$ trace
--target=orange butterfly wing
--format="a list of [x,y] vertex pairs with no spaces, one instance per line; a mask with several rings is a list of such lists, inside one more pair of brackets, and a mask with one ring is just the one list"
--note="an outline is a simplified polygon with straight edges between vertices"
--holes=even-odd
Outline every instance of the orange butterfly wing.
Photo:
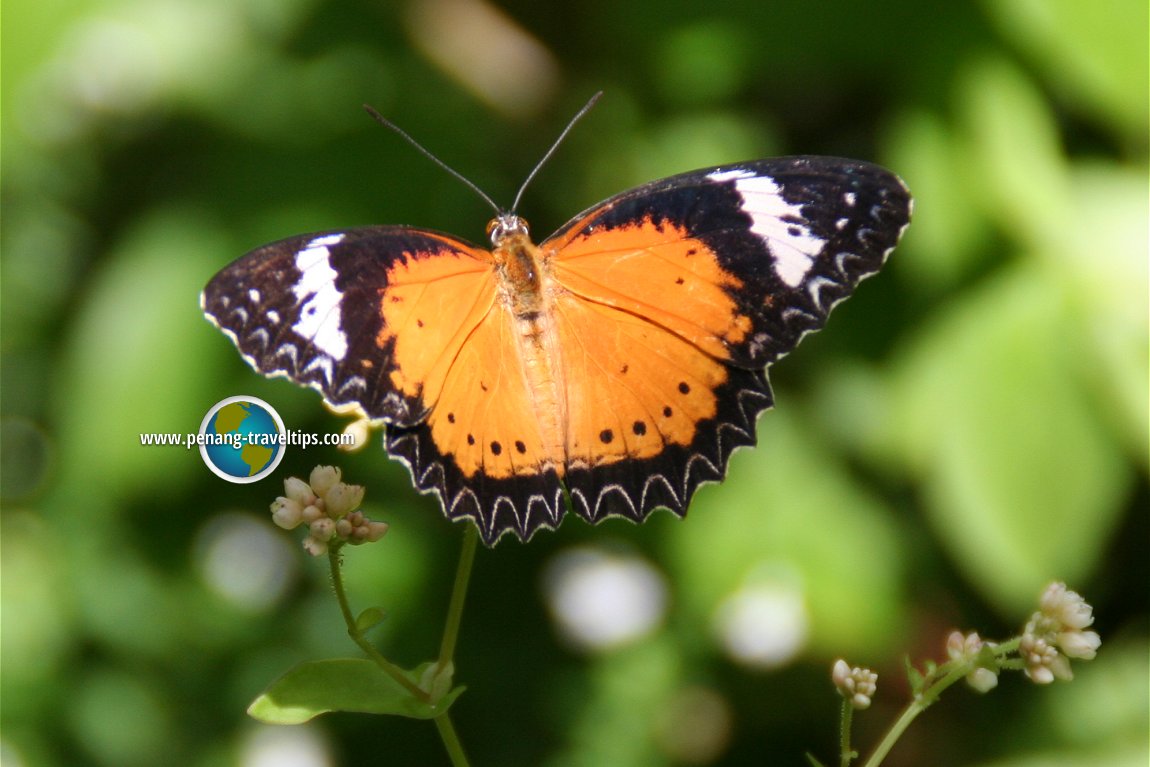
[[407,464],[418,490],[437,493],[448,517],[474,519],[488,545],[509,531],[526,540],[541,526],[557,526],[567,506],[592,523],[614,513],[640,521],[659,505],[683,515],[699,484],[723,478],[731,451],[754,442],[756,416],[772,402],[764,368],[824,323],[832,307],[881,266],[909,219],[910,197],[896,176],[866,163],[805,157],[768,160],[683,174],[623,193],[581,214],[538,248],[525,241],[486,251],[447,235],[401,227],[373,227],[295,237],[257,249],[215,275],[202,294],[203,309],[258,371],[319,389],[329,403],[387,421],[387,451]]
[[540,524],[556,525],[564,509],[554,440],[545,445],[538,420],[525,404],[533,399],[515,350],[510,313],[497,300],[492,253],[443,234],[400,227],[371,227],[293,237],[253,251],[215,276],[201,296],[205,314],[232,338],[248,362],[267,376],[283,376],[319,390],[331,406],[388,422],[387,451],[407,464],[418,490],[438,493],[449,517],[475,518],[489,542],[508,529],[528,538]]
[[556,304],[568,391],[568,487],[577,513],[593,522],[615,513],[641,522],[653,508],[663,506],[683,515],[699,483],[723,478],[732,450],[754,443],[756,416],[773,403],[764,367],[792,349],[806,333],[821,328],[834,305],[883,264],[909,219],[910,199],[903,184],[889,172],[866,163],[799,156],[682,174],[625,192],[581,214],[541,246],[555,281],[564,289]]

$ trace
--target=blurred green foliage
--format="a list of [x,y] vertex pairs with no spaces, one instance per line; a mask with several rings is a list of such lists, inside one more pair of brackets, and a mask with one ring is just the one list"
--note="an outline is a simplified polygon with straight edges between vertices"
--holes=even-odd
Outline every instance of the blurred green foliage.
[[[916,195],[915,221],[891,264],[773,373],[778,408],[760,420],[760,446],[735,457],[727,483],[701,491],[686,522],[661,513],[645,525],[565,523],[558,532],[480,552],[456,663],[468,689],[452,711],[475,764],[619,765],[800,763],[804,750],[833,754],[836,703],[828,677],[835,656],[879,667],[879,704],[858,720],[865,745],[901,699],[900,657],[939,657],[950,626],[1003,637],[1020,625],[1046,580],[1064,579],[1095,605],[1103,651],[1071,684],[1041,690],[1011,678],[985,698],[958,689],[910,731],[890,765],[1145,765],[1147,743],[1148,531],[1147,4],[1134,0],[1099,4],[1037,0],[929,5],[903,0],[712,4],[642,0],[578,4],[300,0],[11,0],[3,32],[0,491],[2,503],[2,763],[8,765],[253,765],[254,744],[279,737],[297,756],[314,747],[334,764],[441,764],[445,757],[429,723],[345,715],[270,736],[243,714],[263,686],[294,662],[351,653],[321,566],[267,527],[277,482],[224,486],[190,451],[140,447],[140,432],[192,432],[213,402],[241,392],[269,400],[294,430],[337,431],[314,393],[258,378],[198,312],[197,292],[215,271],[253,246],[294,233],[372,223],[412,223],[480,241],[489,212],[470,192],[362,115],[368,101],[500,200],[506,200],[570,114],[595,89],[607,92],[530,189],[521,209],[541,235],[600,198],[665,174],[771,154],[820,152],[880,161],[900,173]],[[368,491],[369,513],[394,525],[385,542],[349,552],[346,567],[353,602],[386,607],[379,643],[407,667],[434,655],[460,533],[376,446],[350,458],[319,450],[291,452],[283,476],[336,460]],[[633,646],[598,653],[572,651],[558,635],[541,598],[542,571],[555,554],[577,545],[612,547],[654,563],[672,594],[662,627]],[[778,668],[750,670],[725,656],[714,618],[731,593],[760,582],[800,595],[808,623],[801,654]],[[222,559],[235,579],[254,561],[282,562],[266,601],[239,601],[213,580],[209,554],[235,519],[249,523],[249,547]],[[692,730],[714,735],[710,747],[682,745]]]

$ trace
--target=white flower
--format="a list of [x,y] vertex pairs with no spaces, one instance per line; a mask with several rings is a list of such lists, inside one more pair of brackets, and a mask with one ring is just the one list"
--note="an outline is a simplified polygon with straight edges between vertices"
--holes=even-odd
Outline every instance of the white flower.
[[[976,632],[965,635],[958,631],[954,631],[947,638],[947,653],[951,660],[968,664],[977,664],[982,653],[983,647],[989,644],[982,640]],[[982,666],[975,665],[965,677],[966,682],[977,691],[984,693],[995,687],[998,681],[996,670]]]
[[340,481],[341,471],[338,467],[318,466],[310,473],[310,483],[294,477],[287,478],[284,483],[285,495],[278,498],[271,505],[273,520],[280,527],[291,529],[305,522],[309,527],[309,533],[304,542],[305,550],[316,556],[326,553],[330,542],[358,544],[380,540],[388,529],[387,523],[370,521],[358,509],[366,492],[363,486],[349,485]]
[[965,677],[967,684],[978,692],[985,693],[994,688],[998,682],[998,675],[990,669],[981,667],[977,668]]
[[844,660],[840,659],[835,662],[832,671],[832,680],[843,697],[850,701],[853,708],[860,710],[868,708],[877,689],[877,674],[867,669],[858,667],[852,668]]
[[1020,642],[1019,650],[1026,664],[1026,673],[1035,682],[1044,684],[1052,682],[1056,678],[1066,680],[1073,679],[1069,658],[1088,660],[1095,658],[1102,639],[1096,632],[1083,630],[1093,623],[1092,607],[1076,592],[1068,590],[1063,582],[1054,582],[1045,589],[1039,600],[1040,611],[1034,614],[1027,624]]
[[326,516],[316,520],[310,524],[310,536],[320,541],[326,542],[331,540],[335,534],[336,530],[336,522]]
[[274,523],[284,529],[291,530],[298,526],[303,520],[303,509],[299,501],[281,496],[276,499],[271,505],[271,509]]
[[328,549],[328,544],[309,535],[304,541],[303,545],[306,551],[313,556],[321,556],[327,553]]
[[301,479],[294,477],[290,477],[284,480],[285,496],[290,499],[299,502],[303,507],[314,503],[316,499],[311,487]]
[[1020,654],[1025,663],[1025,673],[1034,682],[1040,684],[1049,684],[1056,678],[1068,681],[1073,678],[1068,659],[1059,653],[1056,647],[1052,646],[1047,640],[1028,632],[1021,639],[1019,649]]
[[[389,526],[386,522],[368,521],[366,525],[367,531],[363,538],[368,542],[374,542],[379,540],[389,531]],[[357,528],[357,536],[359,532],[362,528]]]
[[1056,621],[1060,626],[1073,630],[1081,630],[1093,624],[1092,607],[1076,592],[1067,590],[1065,583],[1056,582],[1049,585],[1040,599],[1041,610],[1044,615]]
[[1094,658],[1101,642],[1100,636],[1096,632],[1090,631],[1071,631],[1058,634],[1056,642],[1058,646],[1067,657],[1085,660],[1090,660]]
[[341,477],[341,471],[339,468],[330,466],[317,466],[312,470],[309,480],[310,486],[316,495],[323,497],[330,488],[340,481]]
[[325,502],[327,513],[332,517],[337,519],[356,509],[362,502],[364,496],[365,488],[357,485],[348,485],[342,482],[337,482],[322,493]]

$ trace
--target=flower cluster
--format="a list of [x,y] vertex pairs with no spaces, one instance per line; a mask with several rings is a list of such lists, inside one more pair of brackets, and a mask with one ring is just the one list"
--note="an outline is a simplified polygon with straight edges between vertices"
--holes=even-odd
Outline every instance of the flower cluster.
[[947,638],[947,655],[953,661],[963,663],[972,669],[965,677],[968,684],[978,692],[984,693],[994,688],[998,682],[997,667],[994,663],[993,651],[987,659],[985,649],[994,650],[995,643],[985,641],[975,632],[965,635],[958,631],[954,631]]
[[835,662],[832,672],[832,679],[841,695],[850,702],[852,707],[859,710],[868,708],[877,689],[877,673],[865,668],[855,667],[850,667],[845,660],[840,659]]
[[1040,610],[1032,615],[1025,628],[1019,644],[1019,651],[1025,664],[1025,673],[1034,683],[1049,684],[1056,678],[1066,680],[1073,679],[1069,658],[1089,660],[1094,658],[1101,642],[1097,632],[1084,630],[1093,623],[1092,607],[1076,592],[1067,590],[1064,583],[1056,582],[1048,586],[1040,599]]
[[306,523],[310,531],[304,542],[305,549],[314,556],[326,554],[332,542],[357,544],[377,541],[387,532],[388,524],[369,520],[358,509],[364,497],[364,487],[341,482],[341,471],[338,467],[318,466],[311,472],[308,483],[292,476],[285,480],[285,496],[278,497],[271,505],[273,520],[280,527],[290,530]]

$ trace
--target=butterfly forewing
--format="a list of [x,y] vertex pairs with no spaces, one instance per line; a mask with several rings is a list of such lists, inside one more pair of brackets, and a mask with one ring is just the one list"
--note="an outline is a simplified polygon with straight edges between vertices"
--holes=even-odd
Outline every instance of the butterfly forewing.
[[[559,278],[584,297],[640,313],[711,351],[718,344],[731,363],[760,368],[792,350],[805,333],[822,328],[833,306],[848,296],[861,280],[879,270],[909,221],[911,200],[904,183],[889,171],[866,162],[804,156],[748,162],[692,172],[657,181],[613,197],[572,220],[544,245],[554,250]],[[613,243],[625,243],[624,250],[609,250]],[[626,236],[642,234],[629,244]]]
[[284,377],[319,390],[331,406],[356,410],[369,417],[400,424],[420,423],[438,395],[436,387],[470,331],[486,314],[494,298],[490,254],[446,235],[403,227],[367,227],[292,237],[254,250],[215,275],[200,297],[206,316],[234,340],[244,358],[263,375]]

